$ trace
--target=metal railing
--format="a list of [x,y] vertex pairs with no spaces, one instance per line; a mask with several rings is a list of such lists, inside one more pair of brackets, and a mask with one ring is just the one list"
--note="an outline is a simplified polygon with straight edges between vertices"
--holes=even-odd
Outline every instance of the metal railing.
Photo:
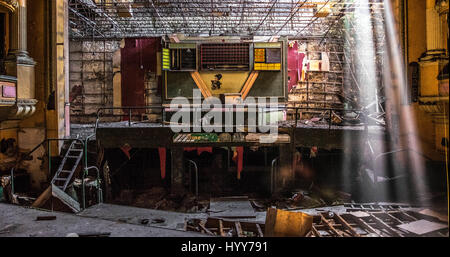
[[[101,117],[128,117],[128,126],[131,127],[133,122],[132,120],[133,116],[140,116],[141,113],[137,115],[132,113],[133,111],[140,110],[149,110],[154,109],[161,110],[162,118],[160,122],[152,122],[158,124],[164,124],[167,112],[171,112],[177,109],[171,109],[165,106],[159,105],[153,106],[143,106],[121,107],[102,107],[97,110],[96,117],[95,127],[94,131],[96,132],[99,126]],[[311,107],[290,107],[283,105],[275,108],[280,111],[295,110],[294,127],[298,127],[297,126],[299,119],[298,117],[300,112],[317,111],[328,112],[328,126],[330,130],[333,122],[332,117],[334,112],[356,113],[358,117],[362,115],[365,121],[359,125],[367,125],[367,116],[368,116],[364,110],[354,109],[333,108]],[[263,107],[242,104],[242,106],[238,104],[229,106],[225,105],[224,104],[222,108],[228,111],[232,108],[234,112],[236,110],[241,110],[242,108],[271,109],[270,104]],[[199,108],[202,111],[207,111],[215,109],[215,107],[191,107],[194,111],[198,111]],[[118,114],[105,114],[106,109],[111,111],[118,110],[125,111]]]
[[14,195],[15,193],[14,180],[14,176],[15,170],[17,170],[19,166],[22,161],[26,160],[27,157],[31,156],[34,152],[47,143],[48,159],[48,171],[50,175],[52,166],[51,156],[52,157],[51,147],[50,142],[69,142],[78,141],[83,147],[83,153],[82,164],[83,168],[82,185],[82,198],[83,209],[87,208],[86,207],[85,202],[85,178],[87,174],[88,176],[88,171],[93,169],[97,171],[97,192],[98,202],[100,203],[103,201],[101,185],[100,173],[98,167],[94,166],[88,167],[87,148],[88,141],[96,134],[93,134],[89,136],[84,141],[78,138],[74,139],[69,138],[65,139],[58,139],[54,138],[46,139],[36,146],[30,151],[20,157],[17,162],[15,166],[10,170],[11,178],[11,194]]
[[[69,142],[77,141],[81,144],[83,145],[83,150],[84,148],[84,142],[80,139],[61,139],[49,138],[51,139],[46,139],[44,140],[30,151],[19,158],[15,166],[11,170],[11,189],[12,187],[11,193],[14,194],[14,174],[15,170],[19,167],[20,163],[25,160],[25,158],[30,156],[38,149],[46,143],[47,143],[48,159],[48,171],[50,174],[51,170],[51,156],[52,156],[50,144],[52,142],[58,141],[56,142],[62,142],[60,141],[66,142],[71,141]],[[86,162],[85,164],[84,159],[82,164],[85,168],[86,166]]]
[[[102,107],[98,109],[96,115],[96,119],[94,133],[96,133],[98,127],[100,122],[100,118],[108,116],[109,117],[127,117],[128,119],[128,126],[131,127],[132,121],[132,116],[133,118],[132,111],[135,110],[149,110],[154,109],[161,110],[162,114],[162,121],[161,123],[162,125],[165,119],[166,107],[160,105],[156,105],[154,106],[143,106],[121,107]],[[110,111],[119,110],[126,111],[125,113],[115,114],[114,113],[105,115],[105,110],[112,110]]]
[[277,165],[279,161],[279,157],[277,157],[272,160],[270,172],[270,194],[272,195],[275,190],[276,177],[277,169]]
[[[186,160],[189,165],[189,173],[192,179],[192,176],[191,171],[192,173],[191,166],[193,166],[194,167],[196,179],[195,186],[196,184],[195,189],[196,201],[198,201],[198,183],[199,179],[198,174],[198,168],[197,163],[192,160],[188,159]],[[192,186],[192,183],[191,184]]]
[[100,171],[99,171],[98,167],[95,166],[87,167],[88,163],[88,143],[95,135],[95,133],[86,137],[84,143],[84,164],[85,162],[84,171],[82,177],[82,198],[83,209],[87,208],[86,207],[85,179],[89,172],[89,170],[95,169],[97,173],[97,180],[96,178],[97,184],[96,182],[97,191],[98,203],[102,203],[103,199],[101,185]]
[[[357,113],[360,117],[362,114],[364,118],[366,115],[364,111],[365,110],[352,109],[334,108],[330,108],[310,107],[285,107],[286,110],[295,110],[295,115],[294,122],[295,120],[294,126],[296,129],[299,120],[298,118],[300,109],[306,111],[304,112],[311,111],[317,111],[328,112],[328,128],[331,129],[332,123],[332,118],[333,112],[338,112]],[[361,125],[367,126],[368,125],[365,118],[364,121]]]

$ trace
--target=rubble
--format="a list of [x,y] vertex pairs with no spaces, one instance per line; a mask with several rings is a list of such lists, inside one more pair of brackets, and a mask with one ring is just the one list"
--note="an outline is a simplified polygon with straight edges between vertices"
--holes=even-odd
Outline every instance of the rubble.
[[241,219],[222,219],[210,217],[203,219],[192,219],[185,222],[185,231],[193,231],[217,236],[228,237],[298,236],[303,237],[414,237],[418,236],[427,237],[448,237],[448,225],[433,216],[424,215],[410,208],[406,209],[387,210],[361,211],[342,211],[338,212],[330,211],[316,211],[315,209],[313,214],[308,214],[312,209],[301,212],[286,211],[273,208],[268,208],[265,222],[260,222],[244,221]]

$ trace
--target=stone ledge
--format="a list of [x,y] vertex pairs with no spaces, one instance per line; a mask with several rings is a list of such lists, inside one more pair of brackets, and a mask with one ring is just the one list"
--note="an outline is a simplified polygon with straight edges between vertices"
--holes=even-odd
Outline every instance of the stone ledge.
[[0,100],[0,121],[11,120],[18,120],[27,118],[34,114],[36,110],[36,105],[38,101],[35,99],[21,99],[15,100]]

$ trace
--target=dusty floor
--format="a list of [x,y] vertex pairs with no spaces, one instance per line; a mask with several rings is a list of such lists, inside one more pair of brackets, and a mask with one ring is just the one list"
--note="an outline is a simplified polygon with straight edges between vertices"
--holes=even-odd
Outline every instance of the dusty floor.
[[[0,204],[0,237],[65,237],[70,233],[76,233],[80,234],[87,233],[110,233],[110,237],[195,237],[204,236],[204,234],[188,232],[184,232],[173,229],[137,225],[116,221],[79,216],[70,214],[32,209],[24,207],[6,204]],[[56,216],[56,220],[40,221],[36,221],[37,216]]]

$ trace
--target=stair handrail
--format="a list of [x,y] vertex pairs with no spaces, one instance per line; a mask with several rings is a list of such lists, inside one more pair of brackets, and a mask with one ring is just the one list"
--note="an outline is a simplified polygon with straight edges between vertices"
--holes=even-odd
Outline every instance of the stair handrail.
[[[80,142],[83,146],[83,154],[87,155],[85,151],[84,153],[84,143],[81,139],[77,138],[76,139],[72,138],[60,138],[62,139],[54,138],[48,138],[46,139],[45,139],[39,144],[26,154],[22,155],[16,163],[16,164],[11,170],[11,182],[10,180],[11,186],[11,195],[14,195],[14,170],[18,168],[19,164],[23,161],[25,157],[29,156],[45,143],[47,143],[48,157],[48,171],[50,174],[51,170],[51,151],[50,142],[53,141],[72,141],[70,142],[76,141]],[[87,164],[83,164],[84,167]],[[83,157],[83,161],[84,163],[84,159]]]
[[97,191],[98,203],[99,203],[103,202],[100,173],[99,168],[95,166],[88,167],[88,143],[96,134],[97,133],[93,133],[85,138],[84,149],[85,153],[84,160],[84,171],[82,177],[82,199],[83,209],[87,208],[86,207],[86,201],[85,196],[86,198],[85,187],[85,179],[88,174],[89,170],[94,169],[97,171],[97,180],[96,178],[97,184]]

